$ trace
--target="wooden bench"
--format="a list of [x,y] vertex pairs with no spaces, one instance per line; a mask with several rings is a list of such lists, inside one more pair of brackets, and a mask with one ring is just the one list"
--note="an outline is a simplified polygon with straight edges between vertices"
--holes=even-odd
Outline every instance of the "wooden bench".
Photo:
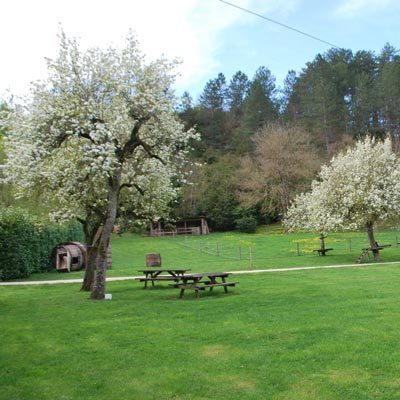
[[382,245],[378,245],[378,246],[374,248],[370,247],[364,248],[361,250],[366,251],[383,250],[383,249],[391,247],[391,244],[386,244]]
[[141,282],[152,281],[174,281],[178,282],[180,279],[179,277],[167,276],[157,276],[157,277],[150,278],[152,277],[147,278],[145,277],[135,278],[135,280],[137,280]]
[[195,283],[181,283],[171,284],[171,286],[181,289],[179,298],[182,298],[186,289],[190,289],[195,291],[196,295],[196,297],[199,297],[199,291],[204,290],[208,288],[212,291],[214,287],[221,286],[219,287],[224,287],[224,293],[228,293],[227,287],[233,287],[240,282],[220,282],[216,283],[208,282],[197,282]]
[[328,251],[335,250],[332,248],[325,248],[323,249],[316,249],[312,251],[317,252],[318,252],[318,255],[321,256],[325,256]]

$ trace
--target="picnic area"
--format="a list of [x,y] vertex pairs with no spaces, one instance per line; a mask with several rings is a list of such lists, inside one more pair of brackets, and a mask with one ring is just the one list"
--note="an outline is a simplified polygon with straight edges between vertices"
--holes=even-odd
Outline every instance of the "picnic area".
[[[396,247],[396,233],[392,231],[379,232],[380,243],[394,243],[383,253],[386,263],[353,267],[236,275],[230,272],[281,266],[326,265],[353,261],[365,244],[363,232],[328,236],[327,244],[336,250],[325,257],[319,257],[313,252],[319,236],[310,234],[282,235],[276,228],[256,235],[211,234],[199,244],[199,238],[150,238],[126,234],[113,236],[113,266],[108,276],[136,275],[151,268],[154,278],[166,274],[171,280],[156,280],[144,290],[144,282],[132,280],[108,283],[107,292],[112,294],[112,301],[91,302],[77,284],[0,287],[2,334],[8,345],[2,347],[0,355],[2,398],[53,400],[62,393],[65,398],[94,398],[103,400],[171,398],[182,399],[220,398],[225,399],[340,399],[347,398],[364,400],[373,386],[377,398],[396,398],[399,392],[397,378],[400,372],[396,356],[400,344],[398,312],[400,301],[397,282],[400,278],[399,264],[392,263],[400,249]],[[210,271],[223,273],[215,282],[240,282],[226,293],[223,287],[198,289],[198,298],[195,287],[211,281]],[[145,255],[158,251],[162,257],[162,266],[146,266]],[[65,279],[67,274],[54,273],[38,274],[42,278]],[[175,284],[195,285],[192,289],[186,288],[182,300]],[[245,246],[252,243],[252,266]],[[186,283],[167,271],[188,276]],[[70,272],[67,277],[82,277],[82,271]],[[304,252],[297,256],[298,240]],[[102,365],[95,372],[91,365]],[[240,259],[237,245],[242,246]]]

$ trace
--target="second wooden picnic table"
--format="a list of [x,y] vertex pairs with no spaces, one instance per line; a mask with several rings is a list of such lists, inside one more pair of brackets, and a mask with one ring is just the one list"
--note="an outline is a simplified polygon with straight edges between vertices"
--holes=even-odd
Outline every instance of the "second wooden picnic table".
[[190,289],[195,290],[196,296],[197,298],[199,295],[199,291],[208,288],[212,291],[214,287],[219,286],[223,286],[226,294],[228,286],[234,286],[239,282],[226,282],[226,278],[230,275],[226,272],[206,272],[202,273],[184,274],[179,277],[180,281],[172,286],[180,289],[180,298],[182,298],[184,294],[185,289]]

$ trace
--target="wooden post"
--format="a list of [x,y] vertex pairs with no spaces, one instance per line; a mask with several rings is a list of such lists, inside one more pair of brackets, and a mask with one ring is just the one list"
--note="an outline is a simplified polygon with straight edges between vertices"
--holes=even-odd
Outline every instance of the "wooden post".
[[323,250],[325,249],[325,244],[324,239],[327,237],[322,233],[321,233],[319,238],[320,240],[320,249]]
[[253,260],[252,253],[252,249],[253,248],[249,247],[249,254],[250,268],[253,268]]

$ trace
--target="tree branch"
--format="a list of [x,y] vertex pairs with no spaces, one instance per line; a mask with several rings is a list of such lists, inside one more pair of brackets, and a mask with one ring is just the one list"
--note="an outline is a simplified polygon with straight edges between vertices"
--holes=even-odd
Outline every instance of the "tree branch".
[[133,187],[143,196],[145,193],[143,189],[141,189],[139,185],[135,184],[134,184],[125,183],[120,186],[119,190],[120,192],[123,188],[127,187],[130,188],[128,187]]

